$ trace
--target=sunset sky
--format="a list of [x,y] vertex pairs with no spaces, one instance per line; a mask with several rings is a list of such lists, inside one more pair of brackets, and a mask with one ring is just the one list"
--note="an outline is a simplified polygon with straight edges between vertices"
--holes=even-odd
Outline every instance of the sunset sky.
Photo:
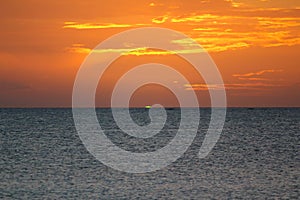
[[[31,0],[23,1],[11,0],[1,2],[0,12],[1,20],[0,37],[0,107],[70,107],[72,102],[72,90],[76,74],[81,64],[90,51],[101,42],[114,34],[134,28],[151,27],[163,27],[179,31],[194,39],[208,51],[218,67],[223,78],[228,100],[228,106],[284,107],[288,106],[299,107],[300,103],[300,0],[170,0],[166,1],[158,0],[118,0],[102,1],[96,0],[88,1],[76,0],[70,1],[44,0]],[[180,67],[188,74],[189,64],[173,55],[156,54],[138,52],[126,55],[116,61],[100,82],[96,100],[98,106],[108,106],[109,95],[118,77],[128,69],[140,64],[154,61]],[[141,106],[161,101],[168,106],[176,106],[176,101],[171,93],[161,86],[149,85],[137,91],[132,101],[132,106]],[[190,76],[190,84],[178,83],[173,79],[174,84],[180,84],[182,90],[191,92],[195,91],[199,98],[207,98],[207,87],[202,80]],[[203,106],[209,104],[204,102]]]

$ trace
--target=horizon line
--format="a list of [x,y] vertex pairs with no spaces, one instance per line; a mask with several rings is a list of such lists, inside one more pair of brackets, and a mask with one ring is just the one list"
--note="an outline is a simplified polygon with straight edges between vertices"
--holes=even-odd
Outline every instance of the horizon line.
[[[170,106],[166,107],[150,107],[153,108],[165,108],[167,109],[172,108],[176,109],[185,108],[300,108],[300,106],[236,106],[218,107],[205,106],[193,107],[176,107],[178,106],[171,107],[173,106]],[[68,106],[8,106],[6,107],[0,107],[0,109],[43,109],[41,108],[48,109],[71,109],[74,107]],[[105,109],[118,108],[122,109],[127,108],[134,109],[136,108],[149,109],[141,106],[137,106],[135,107],[75,107],[75,109],[89,109],[93,108],[98,109]]]

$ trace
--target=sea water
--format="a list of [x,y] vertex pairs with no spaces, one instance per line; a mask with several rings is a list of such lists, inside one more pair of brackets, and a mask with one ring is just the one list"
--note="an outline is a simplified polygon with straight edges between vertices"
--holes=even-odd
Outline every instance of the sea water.
[[[201,109],[201,119],[197,135],[191,146],[178,160],[166,167],[153,172],[139,174],[135,174],[118,171],[108,167],[96,159],[87,151],[76,130],[72,116],[72,110],[60,108],[8,109],[0,109],[0,199],[57,199],[61,198],[92,199],[225,199],[271,199],[276,198],[297,199],[300,195],[300,157],[299,153],[300,145],[300,108],[228,108],[224,128],[220,138],[208,156],[202,159],[198,159],[198,153],[210,121],[210,108]],[[110,109],[97,109],[98,120],[106,135],[114,144],[128,151],[141,153],[155,151],[166,145],[175,135],[180,123],[180,109],[167,110],[167,118],[166,123],[162,131],[153,137],[144,139],[132,137],[121,131],[115,123]],[[142,126],[151,123],[147,109],[131,109],[130,111],[133,121]]]

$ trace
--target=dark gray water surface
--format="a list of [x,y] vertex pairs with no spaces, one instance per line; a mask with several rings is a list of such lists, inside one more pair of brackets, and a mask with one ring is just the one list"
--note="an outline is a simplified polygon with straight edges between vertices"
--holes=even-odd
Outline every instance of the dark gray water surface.
[[[232,108],[227,110],[227,117],[222,135],[212,152],[206,158],[199,160],[197,155],[208,126],[210,115],[210,109],[201,109],[201,122],[197,136],[187,152],[178,160],[162,170],[143,174],[131,174],[114,170],[97,161],[85,148],[76,131],[73,120],[71,109],[0,109],[0,143],[1,147],[0,172],[0,199],[58,199],[62,198],[93,199],[212,199],[270,199],[277,198],[298,199],[300,194],[300,158],[299,154],[300,144],[300,109],[292,108],[258,108],[254,109]],[[174,136],[180,120],[180,110],[167,110],[168,118],[167,123],[162,132],[151,139],[137,139],[120,132],[114,122],[109,109],[97,109],[98,117],[101,125],[105,128],[107,136],[117,145],[129,151],[140,152],[154,151],[166,145]],[[150,123],[147,110],[143,109],[132,109],[131,114],[134,120],[141,125]]]

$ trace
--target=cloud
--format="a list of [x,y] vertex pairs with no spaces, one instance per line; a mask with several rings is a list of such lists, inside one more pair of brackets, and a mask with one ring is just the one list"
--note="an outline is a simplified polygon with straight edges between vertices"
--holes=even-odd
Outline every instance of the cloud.
[[164,4],[162,3],[156,3],[152,2],[148,5],[151,7],[164,6]]
[[207,13],[178,16],[169,16],[171,22],[176,24],[178,23],[190,30],[188,34],[190,36],[196,40],[210,52],[216,52],[228,50],[233,50],[248,47],[252,47],[256,46],[261,47],[290,46],[299,45],[300,43],[299,31],[300,23],[300,17],[292,13],[298,9],[278,9],[274,10],[270,9],[254,9],[250,11],[243,9],[239,9],[239,11],[233,11],[228,15],[213,13]]
[[153,49],[145,47],[133,48],[135,47],[127,47],[126,49],[127,44],[124,44],[124,48],[106,49],[92,49],[88,47],[87,46],[86,48],[84,44],[74,44],[70,47],[67,47],[65,50],[71,53],[78,53],[87,54],[91,52],[96,53],[120,53],[124,56],[129,55],[139,56],[148,55],[162,55],[183,54],[187,54],[200,53],[206,51],[203,49],[195,48],[183,49],[179,49],[171,51],[160,50],[158,49]]
[[236,32],[232,31],[232,29],[226,29],[222,31],[202,31],[199,33],[193,33],[194,37],[193,38],[209,51],[212,52],[216,52],[228,50],[233,50],[248,47],[258,46],[263,47],[286,46],[300,45],[300,38],[297,38],[295,34],[294,34],[289,31],[277,31],[272,32],[270,31]]
[[63,28],[87,30],[100,29],[124,28],[162,24],[168,28],[180,27],[181,31],[193,38],[203,46],[208,52],[219,52],[229,50],[234,50],[252,47],[268,47],[289,46],[300,45],[299,29],[300,23],[299,8],[269,7],[257,7],[248,5],[248,1],[227,0],[217,1],[204,0],[200,1],[193,0],[188,3],[183,3],[176,1],[169,1],[168,3],[156,1],[145,4],[151,11],[143,14],[143,21],[147,20],[152,22],[152,24],[143,24],[137,23],[138,20],[128,17],[131,20],[121,23],[94,23],[90,22],[84,23],[75,22],[71,21],[64,24]]
[[194,44],[196,43],[191,39],[189,38],[186,38],[182,39],[178,39],[171,41],[171,43],[180,45],[181,46],[185,48],[194,48],[198,46],[198,44]]
[[72,53],[81,53],[86,54],[90,53],[92,49],[89,48],[84,46],[84,44],[73,44],[72,47],[69,47],[65,48],[66,51]]
[[142,47],[144,48],[138,48],[132,49],[128,52],[124,53],[121,54],[124,55],[133,55],[137,56],[150,55],[167,55],[176,54],[175,52],[159,50],[146,48],[147,47]]
[[[243,80],[243,82],[239,83],[216,84],[205,84],[201,83],[187,84],[184,85],[186,91],[187,90],[201,91],[214,90],[218,90],[222,89],[231,90],[261,90],[270,89],[289,86],[289,84],[277,80],[273,80],[261,77],[262,76],[267,73],[274,73],[281,72],[284,70],[266,69],[268,70],[264,70],[242,74],[234,74],[231,76],[236,77],[240,80]],[[264,82],[268,80],[270,82]],[[246,81],[251,81],[249,82],[244,82]]]
[[218,19],[219,16],[218,15],[208,14],[204,14],[200,15],[194,15],[186,17],[180,17],[174,18],[170,21],[175,23],[182,22],[201,22],[207,20],[205,21],[210,20],[214,20]]
[[[233,41],[229,39],[227,40],[222,39],[213,37],[209,38],[210,37],[203,37],[201,38],[195,38],[193,39],[197,42],[204,48],[203,51],[214,52],[219,52],[224,51],[230,49],[232,50],[237,49],[248,47],[251,45],[247,43],[242,40],[238,41],[238,40]],[[178,39],[180,40],[176,40],[172,41],[172,43],[181,45],[182,47],[191,49],[195,49],[199,46],[197,45],[189,39]]]
[[267,90],[277,88],[287,87],[291,86],[287,83],[272,81],[274,82],[264,82],[264,80],[269,80],[267,79],[255,76],[260,76],[266,73],[270,73],[281,72],[284,70],[278,70],[270,69],[268,70],[262,70],[257,72],[253,72],[244,74],[235,74],[232,76],[237,77],[241,80],[255,81],[253,82],[232,83],[220,84],[209,84],[201,83],[185,84],[184,86],[185,90],[199,91],[218,90],[222,89],[231,90],[253,90],[257,91],[262,90]]
[[214,90],[226,89],[227,90],[258,90],[269,89],[277,87],[283,87],[287,85],[281,84],[263,83],[240,83],[222,84],[207,84],[198,83],[194,84],[184,84],[185,90],[201,91]]
[[[299,9],[295,8],[267,7],[258,7],[248,6],[246,1],[224,0],[217,2],[208,0],[196,1],[196,0],[189,3],[180,3],[176,1],[172,1],[163,4],[158,1],[147,3],[146,6],[150,7],[151,13],[145,14],[145,20],[151,20],[152,24],[140,24],[135,20],[130,23],[91,23],[93,22],[82,23],[71,21],[64,24],[63,28],[86,30],[103,29],[120,28],[124,28],[162,24],[168,28],[168,26],[182,28],[183,32],[194,39],[209,52],[220,52],[230,50],[235,50],[253,47],[268,47],[289,46],[300,45],[299,29],[300,25]],[[88,52],[88,49],[78,48],[73,50],[79,52]],[[215,5],[216,8],[226,7],[226,11],[223,9],[213,9],[209,5]],[[199,6],[204,9],[192,10]],[[180,9],[175,9],[174,5],[180,6]],[[187,44],[182,43],[183,45],[188,46]]]
[[197,31],[205,31],[203,32],[210,31],[214,31],[219,30],[220,32],[221,29],[214,27],[211,27],[207,28],[195,28],[192,30]]
[[122,53],[122,55],[133,55],[137,56],[148,55],[165,55],[182,54],[191,54],[204,52],[205,50],[197,48],[191,49],[181,49],[169,51],[160,50],[143,47],[144,48],[140,48],[132,49],[128,52],[126,53]]
[[247,77],[248,78],[243,77],[239,77],[240,80],[244,80],[257,81],[265,81],[270,79],[263,78],[259,78],[249,77],[251,78]]
[[196,84],[185,84],[184,86],[186,90],[196,90],[194,91],[204,90],[204,91],[212,89],[216,90],[220,89],[224,89],[224,85],[216,84],[209,84],[211,85],[199,83],[194,83]]
[[231,2],[232,6],[232,7],[237,8],[244,6],[246,6],[246,4],[242,3],[235,2],[232,0],[227,0]]
[[153,23],[160,24],[165,22],[168,18],[168,16],[162,16],[154,18],[152,20]]
[[111,23],[105,24],[89,23],[85,23],[69,22],[65,22],[63,28],[78,29],[84,29],[82,30],[89,29],[99,29],[116,28],[122,28],[131,27],[134,25],[128,24],[117,24]]
[[269,79],[258,77],[266,73],[271,73],[282,72],[283,70],[268,69],[266,70],[262,70],[257,72],[253,72],[242,74],[234,74],[231,76],[236,77],[241,80],[249,80],[253,81],[264,80],[269,80]]
[[[213,37],[211,38],[194,38],[194,40],[200,44],[204,49],[200,52],[206,52],[204,51],[213,52],[219,52],[224,51],[229,49],[232,50],[248,47],[251,45],[243,41],[239,41],[231,42],[230,39],[226,41],[223,39]],[[181,45],[183,47],[187,49],[197,49],[198,47],[198,45],[197,45],[189,39],[180,39],[178,40],[173,40],[172,43]]]

